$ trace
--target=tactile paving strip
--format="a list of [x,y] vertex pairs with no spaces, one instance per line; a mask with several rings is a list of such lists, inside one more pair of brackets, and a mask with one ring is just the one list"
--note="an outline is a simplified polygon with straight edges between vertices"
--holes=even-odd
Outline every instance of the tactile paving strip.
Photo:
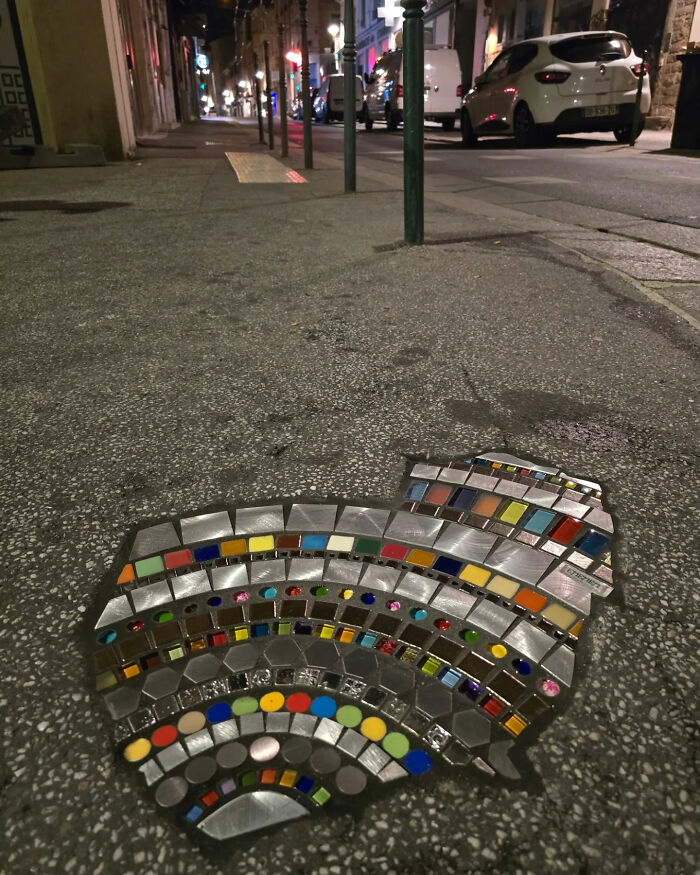
[[226,152],[226,157],[241,183],[305,183],[306,179],[295,171],[287,167],[276,159],[269,155],[250,153]]
[[114,723],[114,739],[120,756],[140,772],[156,803],[200,839],[217,844],[323,810],[343,809],[403,777],[429,781],[429,774],[472,768],[476,774],[518,780],[528,767],[523,750],[570,695],[581,628],[591,612],[592,598],[612,593],[611,547],[612,519],[603,506],[600,486],[503,453],[410,463],[395,506],[372,506],[366,501],[281,501],[258,507],[225,508],[142,527],[130,538],[115,571],[115,582],[90,623],[97,688]]

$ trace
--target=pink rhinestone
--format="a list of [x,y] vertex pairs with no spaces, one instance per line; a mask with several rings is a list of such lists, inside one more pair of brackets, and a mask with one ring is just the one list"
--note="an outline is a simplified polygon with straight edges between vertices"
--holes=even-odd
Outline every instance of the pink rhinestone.
[[548,697],[556,697],[560,692],[560,685],[553,680],[548,678],[543,678],[538,681],[538,687],[542,694]]
[[249,598],[249,593],[245,591],[238,591],[234,594],[233,598],[235,602],[246,602]]
[[386,608],[391,611],[394,611],[399,610],[400,606],[400,602],[391,600],[386,602]]

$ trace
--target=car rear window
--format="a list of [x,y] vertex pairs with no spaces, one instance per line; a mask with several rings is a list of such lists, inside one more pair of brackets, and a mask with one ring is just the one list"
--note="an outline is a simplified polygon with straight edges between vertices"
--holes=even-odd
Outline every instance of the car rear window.
[[550,45],[550,51],[556,57],[564,61],[575,63],[580,63],[602,61],[608,61],[628,57],[631,53],[632,49],[628,40],[620,35],[606,35],[591,37],[584,36],[572,38]]

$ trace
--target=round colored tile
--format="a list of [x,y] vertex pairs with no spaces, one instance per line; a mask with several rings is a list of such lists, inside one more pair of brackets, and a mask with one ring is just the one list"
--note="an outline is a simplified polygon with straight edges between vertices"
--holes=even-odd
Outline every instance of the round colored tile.
[[335,718],[337,722],[346,727],[354,727],[361,723],[362,717],[362,712],[356,706],[350,705],[344,705],[338,709]]
[[308,711],[311,704],[311,699],[306,693],[298,692],[299,693],[294,693],[287,697],[286,702],[286,707],[288,711],[295,713],[304,712]]
[[426,619],[428,615],[426,610],[419,608],[413,608],[410,612],[411,617],[416,620],[422,620]]
[[237,716],[254,713],[258,710],[258,700],[251,696],[244,696],[234,700],[231,705],[233,714]]
[[257,762],[266,762],[274,758],[278,753],[280,749],[280,745],[278,740],[271,736],[263,736],[254,740],[250,746],[249,751],[251,759]]
[[343,767],[336,772],[335,780],[337,787],[344,795],[357,795],[365,789],[367,782],[367,778],[364,772],[354,766],[349,765]]
[[365,593],[361,595],[361,600],[363,604],[369,605],[374,604],[376,600],[376,596],[372,593]]
[[274,712],[278,711],[283,707],[285,699],[283,694],[277,691],[273,691],[262,696],[260,700],[260,707],[263,712]]
[[409,750],[410,746],[409,740],[404,734],[397,732],[390,732],[382,739],[382,746],[386,752],[390,754],[393,758],[399,759],[405,756]]
[[311,713],[318,717],[333,717],[337,709],[337,705],[334,699],[329,696],[319,696],[312,701],[311,708]]
[[386,734],[387,727],[384,721],[378,717],[373,716],[363,719],[360,729],[361,734],[372,741],[380,741]]
[[117,635],[116,630],[108,629],[103,631],[98,635],[97,640],[98,643],[103,645],[111,643],[116,640]]
[[274,599],[277,594],[276,588],[270,586],[262,588],[259,592],[260,597],[267,600]]
[[405,767],[411,774],[418,775],[424,774],[431,770],[432,766],[432,759],[428,754],[421,750],[411,750],[405,757],[403,763]]
[[151,743],[157,747],[166,747],[175,741],[178,735],[176,727],[173,725],[166,725],[160,727],[154,731],[151,737]]
[[183,715],[179,720],[177,726],[179,732],[186,735],[196,732],[203,728],[206,722],[205,715],[199,711],[191,711]]
[[231,718],[232,714],[231,706],[225,702],[221,702],[213,704],[209,707],[206,713],[206,718],[213,724],[222,722]]
[[129,744],[124,750],[123,755],[126,760],[130,762],[137,762],[145,758],[151,752],[151,742],[147,739],[143,738],[139,738]]

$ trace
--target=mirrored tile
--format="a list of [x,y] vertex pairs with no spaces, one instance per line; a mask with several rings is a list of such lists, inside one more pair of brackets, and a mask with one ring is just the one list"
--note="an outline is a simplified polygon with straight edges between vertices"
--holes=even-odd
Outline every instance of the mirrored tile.
[[378,777],[383,783],[388,783],[403,777],[407,775],[408,773],[397,761],[390,762],[379,772]]
[[184,743],[190,757],[194,757],[203,752],[213,747],[214,743],[209,731],[205,728],[184,738]]
[[324,581],[342,584],[356,584],[359,578],[360,574],[366,566],[362,563],[338,559],[330,559],[324,574]]
[[143,776],[147,786],[150,786],[158,781],[164,774],[162,770],[154,759],[150,759],[139,768],[139,770]]
[[175,599],[180,599],[211,591],[209,580],[206,570],[200,570],[170,578],[170,584]]
[[290,510],[286,527],[288,531],[308,532],[313,531],[333,531],[335,527],[336,514],[338,509],[337,505],[311,504],[293,504]]
[[558,500],[558,495],[545,490],[540,489],[536,487],[532,487],[524,494],[524,500],[532,504],[544,507],[550,507]]
[[379,536],[383,535],[390,514],[390,510],[353,506],[346,506],[342,512],[335,531],[353,534]]
[[325,562],[324,558],[295,558],[291,560],[288,580],[293,581],[302,581],[306,580],[313,581],[322,581]]
[[591,607],[591,592],[590,588],[569,576],[565,575],[559,569],[555,569],[541,581],[538,588],[543,591],[555,596],[559,600],[585,614],[589,616]]
[[528,485],[513,481],[503,479],[499,479],[493,491],[498,494],[504,495],[516,498],[522,498],[528,490]]
[[399,569],[374,565],[366,565],[364,574],[360,580],[360,585],[368,588],[386,591],[392,591],[396,585],[399,577],[401,573]]
[[573,680],[573,676],[575,661],[575,655],[573,650],[566,645],[562,645],[543,661],[542,668],[566,685],[571,686]]
[[256,790],[236,797],[225,803],[204,819],[197,827],[210,838],[220,841],[244,835],[248,833],[308,816],[310,812],[295,800],[280,793],[264,790]]
[[454,468],[443,467],[440,472],[438,479],[442,481],[461,485],[465,483],[468,473],[467,471]]
[[267,713],[265,719],[267,733],[288,733],[291,716],[290,712],[279,711]]
[[335,745],[341,735],[343,728],[340,724],[333,720],[324,717],[320,719],[319,723],[315,730],[314,735],[316,738],[329,744]]
[[407,541],[422,546],[428,547],[432,546],[443,524],[443,520],[430,517],[420,514],[415,514],[404,511],[397,511],[386,530],[385,537],[401,541]]
[[183,747],[179,742],[175,742],[161,751],[156,755],[159,762],[164,771],[170,771],[188,759],[188,755]]
[[498,482],[498,478],[474,472],[469,477],[466,482],[470,486],[487,491],[493,491]]
[[270,505],[272,506],[240,508],[236,510],[236,535],[257,534],[267,532],[284,532],[284,518],[282,505]]
[[415,478],[436,479],[440,472],[440,466],[431,465],[423,463],[418,463],[413,466],[410,476]]
[[95,626],[96,629],[115,623],[132,616],[132,610],[127,596],[123,595],[110,599],[107,603]]
[[376,776],[384,766],[388,763],[391,758],[389,754],[376,744],[370,743],[368,746],[358,758],[358,762],[366,768],[370,772]]
[[237,739],[239,735],[237,721],[233,718],[213,725],[212,730],[215,742],[218,745]]
[[249,585],[248,572],[245,564],[236,564],[232,565],[212,568],[211,571],[212,585],[214,590],[220,590],[232,588],[243,588]]
[[475,596],[465,591],[456,588],[448,584],[444,584],[440,589],[435,597],[430,604],[430,607],[435,610],[462,619],[464,619],[477,600]]
[[516,618],[511,612],[487,600],[482,600],[472,611],[469,615],[469,621],[498,636],[502,636]]
[[239,718],[239,729],[241,737],[249,735],[262,735],[264,732],[264,714],[259,711],[254,713],[241,715]]
[[274,560],[260,560],[252,562],[250,566],[250,580],[251,586],[261,586],[261,585],[274,582],[285,581],[286,577],[286,564],[284,559],[276,559]]
[[536,584],[552,563],[552,558],[548,555],[524,545],[510,541],[503,541],[494,548],[486,559],[484,564],[497,570],[532,584]]
[[367,739],[351,728],[347,728],[337,743],[337,747],[352,757],[357,757],[367,742]]
[[449,553],[462,559],[483,562],[497,540],[497,536],[493,534],[454,523],[449,523],[435,543],[436,549]]
[[586,522],[611,534],[614,530],[612,517],[610,515],[599,508],[594,507],[587,515]]
[[412,572],[406,572],[401,579],[395,589],[395,593],[402,595],[423,603],[427,603],[439,585],[437,581],[419,574]]
[[162,604],[172,601],[173,598],[169,587],[167,581],[160,581],[144,587],[131,591],[131,597],[135,612],[145,611]]
[[546,653],[555,645],[556,641],[542,630],[523,620],[509,632],[503,641],[530,659],[536,662],[540,662]]
[[558,468],[545,466],[537,464],[528,460],[521,459],[510,454],[497,452],[489,452],[478,456],[479,459],[485,459],[490,461],[499,462],[504,465],[509,465],[530,470],[538,471],[554,475],[558,474]]
[[553,506],[553,510],[560,512],[577,519],[582,519],[590,511],[590,507],[584,504],[571,501],[567,499],[561,499]]
[[290,728],[290,734],[308,737],[312,736],[317,722],[317,718],[310,714],[296,713],[292,720]]
[[157,553],[161,553],[182,545],[172,522],[168,521],[145,529],[139,530],[136,534],[130,554],[130,560],[134,560]]
[[182,539],[185,544],[211,540],[220,540],[233,535],[230,517],[227,511],[220,511],[181,519]]

